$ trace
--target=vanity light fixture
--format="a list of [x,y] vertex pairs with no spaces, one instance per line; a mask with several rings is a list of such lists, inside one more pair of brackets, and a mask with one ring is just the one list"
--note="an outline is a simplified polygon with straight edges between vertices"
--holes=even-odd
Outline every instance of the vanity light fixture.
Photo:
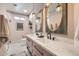
[[35,13],[31,13],[29,17],[29,19],[32,19],[35,15]]
[[57,13],[58,12],[61,11],[61,7],[62,8],[60,4],[58,3],[57,7],[56,8]]
[[35,16],[35,13],[33,11],[32,16]]
[[35,16],[34,7],[34,2],[33,5],[32,16]]

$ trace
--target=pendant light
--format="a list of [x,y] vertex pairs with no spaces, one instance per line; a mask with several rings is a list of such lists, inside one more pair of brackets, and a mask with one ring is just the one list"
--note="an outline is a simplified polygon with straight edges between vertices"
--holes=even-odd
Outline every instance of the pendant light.
[[45,3],[45,6],[48,7],[53,3]]
[[34,4],[33,2],[33,7],[32,16],[35,16],[34,8]]
[[47,6],[51,5],[49,4],[51,3],[46,3]]
[[61,11],[61,6],[58,2],[57,8],[56,6],[56,11],[59,12]]
[[32,21],[32,19],[35,15],[34,10],[34,3],[32,3],[32,10],[29,16],[29,21],[33,22]]

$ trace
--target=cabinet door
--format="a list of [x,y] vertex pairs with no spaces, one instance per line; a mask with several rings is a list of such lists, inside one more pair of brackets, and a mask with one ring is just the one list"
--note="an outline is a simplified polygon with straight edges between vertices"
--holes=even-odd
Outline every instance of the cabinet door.
[[29,50],[33,56],[56,56],[56,55],[48,51],[36,43],[32,41],[30,40],[32,39],[27,38],[27,42],[26,42]]
[[33,49],[33,56],[42,56],[41,52],[39,51],[37,47],[34,46]]
[[56,55],[48,51],[39,45],[34,43],[33,44],[33,48],[34,46],[33,52],[35,49],[38,53],[38,57],[40,53],[41,56],[56,56]]
[[36,51],[37,55],[38,56],[42,56],[43,55],[43,51],[41,47],[35,43],[33,43],[33,51]]
[[32,44],[33,43],[28,37],[26,41],[27,47],[28,49],[31,55],[32,55],[32,49],[33,51]]
[[32,56],[38,56],[36,52],[34,51],[33,50]]
[[56,56],[56,55],[52,53],[45,50],[43,50],[43,55],[46,56]]
[[35,49],[37,48],[33,48],[33,52],[32,55],[35,56],[42,56],[38,50]]

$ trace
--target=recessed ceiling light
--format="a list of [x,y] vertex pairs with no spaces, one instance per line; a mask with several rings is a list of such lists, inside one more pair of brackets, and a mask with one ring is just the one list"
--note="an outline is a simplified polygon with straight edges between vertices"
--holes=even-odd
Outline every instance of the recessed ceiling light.
[[27,10],[24,10],[25,13],[27,13]]

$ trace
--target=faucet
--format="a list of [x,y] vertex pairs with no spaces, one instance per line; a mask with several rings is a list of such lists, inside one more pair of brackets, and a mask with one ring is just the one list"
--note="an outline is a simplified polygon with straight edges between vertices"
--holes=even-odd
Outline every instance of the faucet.
[[52,34],[51,33],[47,33],[47,38],[51,40],[51,39],[54,40],[55,40],[56,37],[52,37]]
[[47,33],[47,38],[51,40],[51,33]]

